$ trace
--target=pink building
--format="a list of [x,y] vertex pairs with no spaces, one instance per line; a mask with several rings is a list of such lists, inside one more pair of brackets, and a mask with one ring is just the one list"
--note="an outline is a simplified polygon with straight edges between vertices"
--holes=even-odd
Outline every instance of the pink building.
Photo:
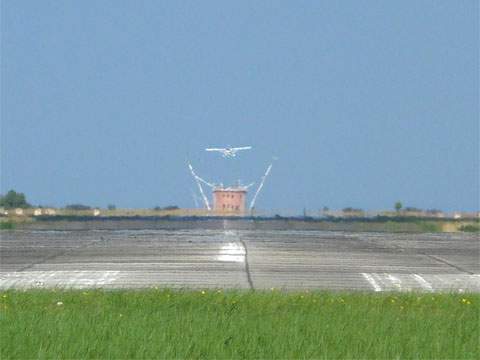
[[227,212],[232,213],[241,214],[245,213],[246,189],[241,187],[234,187],[232,188],[215,188],[213,191],[213,210],[216,212]]

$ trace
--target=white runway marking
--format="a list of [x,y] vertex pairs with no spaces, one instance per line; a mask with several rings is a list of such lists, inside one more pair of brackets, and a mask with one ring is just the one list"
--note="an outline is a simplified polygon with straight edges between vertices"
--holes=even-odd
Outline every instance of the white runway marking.
[[401,280],[397,277],[391,274],[387,274],[387,278],[396,289],[400,291],[402,290]]
[[429,291],[433,291],[433,289],[432,285],[421,276],[417,274],[413,274],[412,276],[420,285],[423,289]]
[[371,275],[366,273],[362,273],[362,274],[366,280],[370,283],[376,292],[382,291],[382,289]]
[[244,263],[245,261],[246,250],[243,247],[238,241],[238,235],[236,231],[228,230],[224,230],[222,240],[231,241],[226,244],[222,246],[219,252],[219,256],[218,254],[215,259],[223,262],[235,262]]
[[219,254],[216,258],[217,260],[227,262],[245,262],[245,250],[241,244],[235,243],[232,242],[225,245],[220,249]]
[[93,287],[100,287],[112,284],[118,277],[120,271],[27,271],[23,272],[9,272],[0,274],[0,289],[16,288],[51,287],[84,288]]
[[466,288],[470,291],[480,291],[480,274],[407,274],[403,273],[399,274],[379,273],[362,273],[363,276],[376,291],[426,291],[430,292],[439,291],[451,291],[464,292]]

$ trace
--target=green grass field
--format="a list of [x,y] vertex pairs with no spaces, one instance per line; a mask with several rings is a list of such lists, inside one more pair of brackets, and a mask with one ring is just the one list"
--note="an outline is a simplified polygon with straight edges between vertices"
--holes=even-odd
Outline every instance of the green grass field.
[[232,291],[177,291],[152,289],[139,291],[72,291],[50,290],[10,291],[0,293],[1,359],[20,358],[264,358],[298,358],[457,359],[479,359],[479,328],[480,294],[452,294],[340,293],[318,292],[286,293],[275,290],[262,292]]

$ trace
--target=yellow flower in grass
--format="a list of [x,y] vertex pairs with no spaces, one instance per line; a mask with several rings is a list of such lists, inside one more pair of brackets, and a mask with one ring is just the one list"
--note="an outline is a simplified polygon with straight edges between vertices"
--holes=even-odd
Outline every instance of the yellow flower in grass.
[[202,295],[205,295],[206,293],[203,289],[201,292]]

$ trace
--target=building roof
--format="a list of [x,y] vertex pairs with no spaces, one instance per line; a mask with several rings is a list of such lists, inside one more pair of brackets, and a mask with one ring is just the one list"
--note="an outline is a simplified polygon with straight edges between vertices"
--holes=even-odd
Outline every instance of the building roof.
[[246,187],[240,186],[236,187],[215,187],[213,190],[213,192],[245,192],[246,194],[247,190]]

